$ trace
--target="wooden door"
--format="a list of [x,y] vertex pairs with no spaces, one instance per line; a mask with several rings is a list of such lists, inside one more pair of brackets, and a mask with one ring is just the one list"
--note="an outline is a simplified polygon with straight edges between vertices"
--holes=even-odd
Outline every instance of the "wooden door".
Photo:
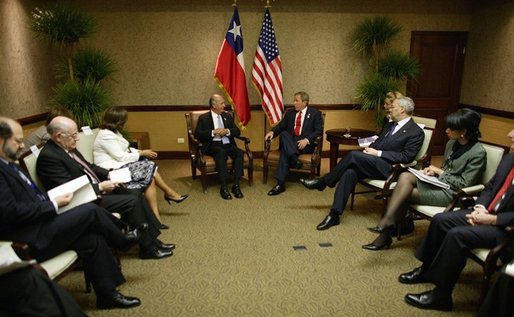
[[416,105],[415,114],[419,116],[428,117],[437,119],[437,126],[432,138],[431,150],[433,155],[443,155],[447,138],[445,132],[445,119],[446,115],[458,109],[466,43],[467,39],[467,32],[445,32],[413,31],[411,35],[411,42],[410,55],[420,61],[421,71],[417,80],[407,82],[407,96],[412,97]]

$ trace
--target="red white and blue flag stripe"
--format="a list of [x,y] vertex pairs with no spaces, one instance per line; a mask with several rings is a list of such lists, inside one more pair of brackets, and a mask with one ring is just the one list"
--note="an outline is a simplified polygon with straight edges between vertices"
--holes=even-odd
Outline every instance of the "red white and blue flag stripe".
[[267,115],[270,122],[273,126],[281,120],[284,107],[283,102],[282,75],[281,59],[280,56],[271,17],[267,7],[265,13],[252,70],[252,80],[261,97],[262,106]]
[[228,100],[237,114],[243,128],[247,125],[251,118],[251,115],[246,81],[243,51],[243,41],[241,25],[237,8],[236,6],[224,40],[217,59],[214,76],[220,87],[225,91]]

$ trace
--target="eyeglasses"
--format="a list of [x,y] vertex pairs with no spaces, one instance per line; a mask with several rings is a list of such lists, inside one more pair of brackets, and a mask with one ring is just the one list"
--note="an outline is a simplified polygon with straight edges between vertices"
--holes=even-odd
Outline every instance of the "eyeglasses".
[[77,139],[78,137],[78,132],[76,132],[72,134],[67,133],[63,132],[61,134],[65,136],[71,137],[73,139]]

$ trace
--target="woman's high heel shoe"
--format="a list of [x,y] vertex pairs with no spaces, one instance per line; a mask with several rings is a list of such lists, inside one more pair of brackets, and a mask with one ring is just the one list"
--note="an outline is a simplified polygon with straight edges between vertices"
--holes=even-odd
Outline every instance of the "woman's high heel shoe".
[[392,243],[392,239],[391,234],[388,230],[388,232],[384,232],[379,235],[372,243],[364,245],[361,247],[364,249],[375,251],[381,250],[385,248],[389,248]]
[[165,194],[164,197],[165,201],[166,200],[170,206],[172,201],[176,203],[180,203],[189,197],[189,195],[187,194],[182,195],[177,199],[173,199],[172,197]]

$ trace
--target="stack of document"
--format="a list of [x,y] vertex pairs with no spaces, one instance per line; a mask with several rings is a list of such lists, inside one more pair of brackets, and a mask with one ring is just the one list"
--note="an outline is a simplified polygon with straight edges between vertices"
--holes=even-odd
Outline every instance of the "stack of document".
[[72,208],[80,205],[86,203],[96,200],[97,196],[95,191],[86,175],[82,176],[52,189],[47,193],[49,197],[53,200],[57,197],[72,193],[73,195],[71,202],[68,205],[60,207],[57,211],[58,214],[65,212]]
[[450,185],[440,181],[439,179],[433,176],[425,175],[422,170],[417,170],[413,168],[410,167],[407,169],[419,179],[424,182],[446,189],[450,189]]

